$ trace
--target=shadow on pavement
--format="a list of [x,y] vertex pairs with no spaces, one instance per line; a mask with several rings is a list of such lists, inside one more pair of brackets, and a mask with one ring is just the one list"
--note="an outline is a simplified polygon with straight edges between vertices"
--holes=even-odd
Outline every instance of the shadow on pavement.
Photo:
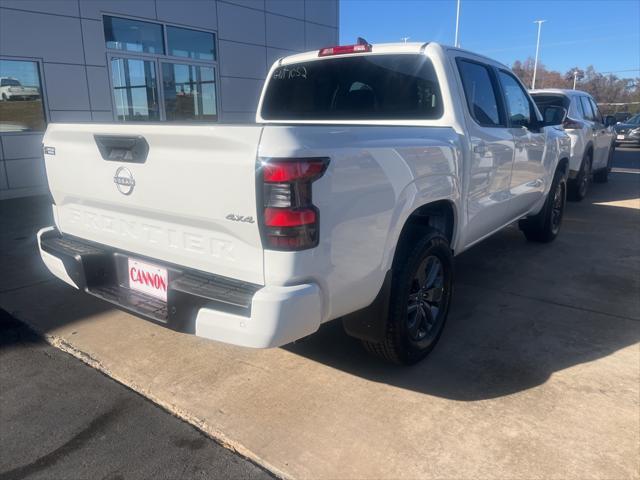
[[[409,368],[389,365],[365,353],[357,340],[347,337],[338,321],[325,325],[318,333],[285,348],[291,352],[368,380],[460,401],[482,400],[515,393],[543,384],[554,372],[595,360],[640,342],[640,196],[640,175],[616,173],[607,185],[594,185],[589,197],[581,203],[569,203],[562,233],[552,245],[529,244],[515,227],[506,229],[456,258],[456,290],[447,326],[438,346],[424,362]],[[631,207],[609,206],[631,200]]]

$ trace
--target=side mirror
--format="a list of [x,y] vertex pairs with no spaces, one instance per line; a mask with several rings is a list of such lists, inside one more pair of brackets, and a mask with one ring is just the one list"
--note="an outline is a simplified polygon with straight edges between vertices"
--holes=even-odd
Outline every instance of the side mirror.
[[607,126],[607,127],[615,125],[617,123],[616,121],[616,117],[614,116],[609,115],[605,117],[605,126]]
[[545,107],[542,112],[543,118],[543,126],[552,126],[561,125],[564,121],[567,115],[567,110],[563,107],[550,105]]

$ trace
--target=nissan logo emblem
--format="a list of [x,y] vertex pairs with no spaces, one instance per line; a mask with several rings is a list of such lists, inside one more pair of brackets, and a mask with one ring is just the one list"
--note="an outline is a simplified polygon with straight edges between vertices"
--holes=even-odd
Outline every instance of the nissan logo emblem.
[[119,167],[116,172],[113,180],[117,187],[118,191],[125,195],[129,195],[132,193],[135,186],[135,181],[132,174],[128,168],[124,167]]

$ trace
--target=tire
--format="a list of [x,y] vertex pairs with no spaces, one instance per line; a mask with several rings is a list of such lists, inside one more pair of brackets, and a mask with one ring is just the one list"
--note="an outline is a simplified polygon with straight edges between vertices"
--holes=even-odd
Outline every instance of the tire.
[[441,336],[446,320],[453,291],[453,259],[451,249],[447,240],[443,234],[433,229],[429,228],[421,238],[404,252],[398,252],[399,258],[394,263],[385,338],[379,343],[362,340],[364,347],[371,353],[393,363],[408,365],[414,364],[426,357],[433,349]]
[[607,161],[607,165],[602,169],[599,170],[594,173],[594,182],[601,183],[608,183],[609,172],[611,171],[613,161],[613,157],[615,153],[615,146],[613,143],[610,147]]
[[5,93],[3,93],[2,96],[2,101],[7,101],[8,99]]
[[568,183],[568,195],[570,200],[577,201],[582,201],[586,196],[592,177],[592,166],[593,154],[591,150],[589,150],[583,159],[579,172],[576,178]]
[[519,227],[528,241],[532,241],[546,243],[553,241],[559,233],[566,204],[567,185],[564,174],[559,168],[555,173],[551,187],[544,205],[541,211],[536,215],[519,221]]

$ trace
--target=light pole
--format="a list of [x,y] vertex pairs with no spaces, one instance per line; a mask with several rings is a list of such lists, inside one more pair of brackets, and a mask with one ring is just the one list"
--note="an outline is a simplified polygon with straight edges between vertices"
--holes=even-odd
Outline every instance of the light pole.
[[532,89],[535,89],[535,85],[537,70],[538,61],[539,53],[540,40],[541,28],[542,23],[546,22],[546,20],[537,20],[533,22],[538,24],[537,41],[535,59],[533,76],[532,83]]
[[578,70],[574,70],[573,75],[574,76],[573,83],[573,90],[577,89],[576,88],[576,84],[578,72]]
[[459,40],[459,27],[460,7],[460,1],[462,0],[457,0],[456,24],[455,31],[455,36],[454,47],[458,48],[460,47]]

